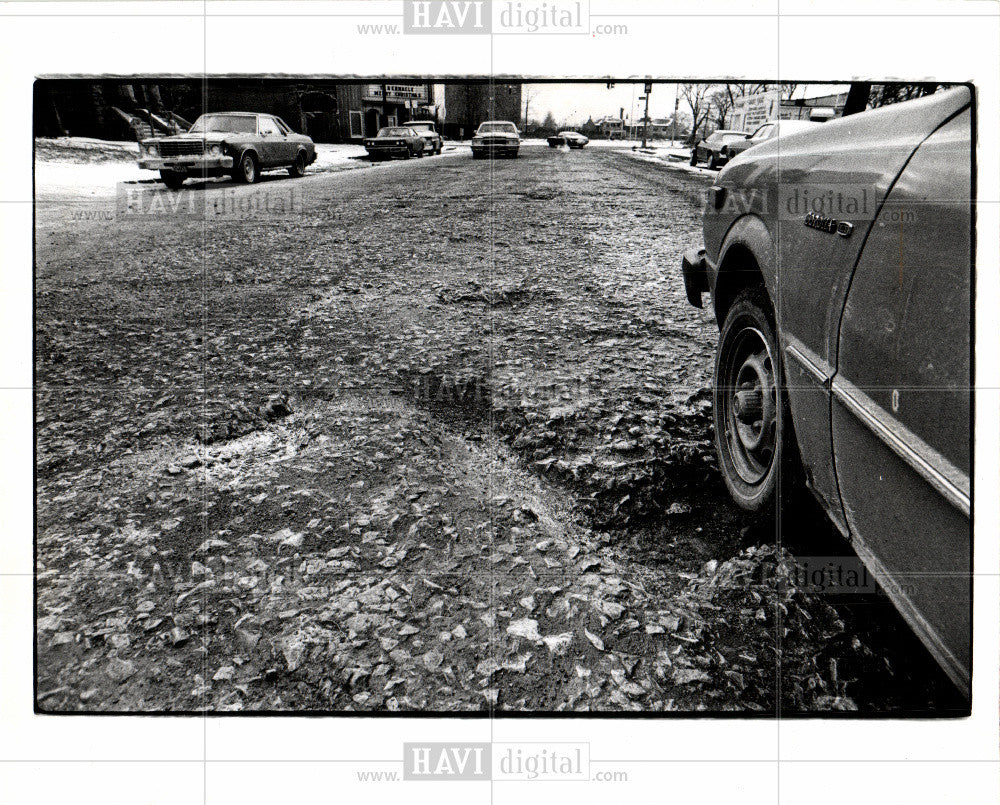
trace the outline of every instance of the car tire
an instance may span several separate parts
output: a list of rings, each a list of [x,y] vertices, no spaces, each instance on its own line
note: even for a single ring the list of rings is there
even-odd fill
[[[698,166],[698,161],[697,154],[696,150],[693,150],[691,155],[690,162],[690,166]]]
[[[160,179],[169,189],[174,190],[180,189],[186,178],[185,174],[169,170],[160,170]]]
[[[292,165],[288,169],[289,175],[294,178],[300,178],[305,175],[306,167],[306,157],[305,152],[300,151],[297,155]]]
[[[234,170],[233,175],[234,180],[240,183],[247,184],[253,184],[259,179],[259,167],[256,159],[252,153],[246,152],[241,157]]]
[[[712,154],[709,159],[708,165],[709,169],[715,170],[718,169],[718,161],[716,155]]]
[[[784,386],[781,355],[775,333],[773,309],[764,289],[760,286],[740,292],[730,308],[721,329],[713,385],[713,413],[716,450],[725,485],[738,506],[750,512],[773,511],[778,499],[787,499],[801,487],[801,464]]]

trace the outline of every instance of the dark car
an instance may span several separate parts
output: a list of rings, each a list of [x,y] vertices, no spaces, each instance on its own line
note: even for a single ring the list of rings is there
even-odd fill
[[[819,122],[806,120],[776,120],[762,124],[746,139],[736,140],[725,145],[720,153],[728,160],[752,147],[779,136],[786,137],[796,133],[813,129]]]
[[[717,130],[707,138],[700,141],[692,150],[690,160],[690,165],[695,166],[702,162],[707,163],[709,168],[715,169],[720,167],[726,163],[729,157],[725,155],[725,150],[728,145],[747,139],[748,135],[744,132],[729,130]]]
[[[258,180],[262,171],[284,168],[294,177],[301,177],[316,157],[314,142],[307,136],[295,133],[279,118],[272,115],[240,112],[222,112],[201,115],[186,133],[146,139],[140,142],[139,168],[159,171],[161,180],[171,189],[178,189],[188,177],[231,175],[237,181],[250,184]]]
[[[547,140],[549,147],[559,147],[566,146],[570,148],[582,148],[589,143],[589,138],[577,132],[571,131],[565,131],[548,137]]]
[[[518,130],[514,123],[507,121],[486,121],[479,126],[471,142],[471,147],[473,158],[483,158],[489,156],[507,156],[516,158],[519,152],[520,144],[520,138]]]
[[[436,130],[434,121],[410,121],[406,124],[424,138],[426,151],[430,154],[440,154],[443,147],[443,140],[440,134]]]
[[[400,156],[408,159],[414,156],[423,157],[427,147],[424,139],[413,127],[407,126],[382,127],[374,138],[366,138],[365,143],[366,149],[373,160],[396,156]]]
[[[951,679],[968,694],[971,670],[971,287],[972,273],[971,92],[961,87],[826,123],[812,131],[759,144],[726,167],[709,190],[703,221],[704,248],[684,254],[682,268],[688,301],[699,307],[708,291],[720,329],[713,394],[716,447],[722,476],[734,501],[749,511],[769,511],[794,493],[797,483],[807,487]]]

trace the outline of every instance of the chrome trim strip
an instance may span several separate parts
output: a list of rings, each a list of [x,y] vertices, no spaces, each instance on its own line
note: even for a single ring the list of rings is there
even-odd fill
[[[907,622],[950,678],[968,698],[971,690],[971,670],[959,662],[945,643],[941,635],[919,611],[903,591],[897,580],[899,575],[890,572],[861,539],[854,539],[853,546],[860,559],[876,579]]]
[[[824,372],[819,365],[809,357],[796,345],[790,343],[785,348],[785,352],[796,360],[796,362],[817,380],[821,384],[825,386],[830,382],[830,375]]]
[[[880,416],[881,408],[858,388],[839,378],[835,378],[832,383],[833,394],[843,404],[867,427],[924,479],[967,517],[971,515],[971,504],[969,478],[943,456],[898,422],[892,427]]]

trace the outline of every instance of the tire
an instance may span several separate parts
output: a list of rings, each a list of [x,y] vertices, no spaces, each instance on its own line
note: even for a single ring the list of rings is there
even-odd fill
[[[697,166],[698,164],[697,152],[695,148],[691,153],[690,164],[692,166]]]
[[[473,151],[472,154],[473,159],[482,159],[485,155],[484,153],[478,152]]]
[[[306,167],[306,158],[305,153],[300,151],[296,156],[295,160],[288,170],[289,175],[294,178],[300,178],[305,175]]]
[[[160,170],[160,179],[169,189],[174,190],[180,189],[186,178],[185,174],[169,170]]]
[[[233,175],[234,180],[240,183],[247,184],[253,184],[259,179],[259,167],[256,159],[252,153],[246,152],[241,157],[238,163],[234,168]]]
[[[718,169],[718,163],[717,158],[713,153],[709,159],[708,165],[709,169],[715,170]]]
[[[748,512],[774,511],[776,501],[801,487],[801,466],[784,386],[781,356],[776,339],[772,308],[764,288],[756,287],[738,294],[722,326],[717,353],[713,389],[713,410],[716,450],[725,485],[736,504]],[[777,494],[780,480],[782,495]]]

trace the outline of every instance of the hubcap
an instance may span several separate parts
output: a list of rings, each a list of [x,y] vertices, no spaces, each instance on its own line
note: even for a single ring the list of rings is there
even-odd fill
[[[247,179],[252,179],[254,176],[255,170],[253,161],[248,158],[244,160],[244,174]]]
[[[773,357],[766,339],[760,331],[753,327],[745,327],[730,340],[725,362],[724,387],[720,396],[724,409],[726,438],[734,468],[742,480],[749,484],[757,484],[767,476],[775,457],[777,434],[777,392]]]

